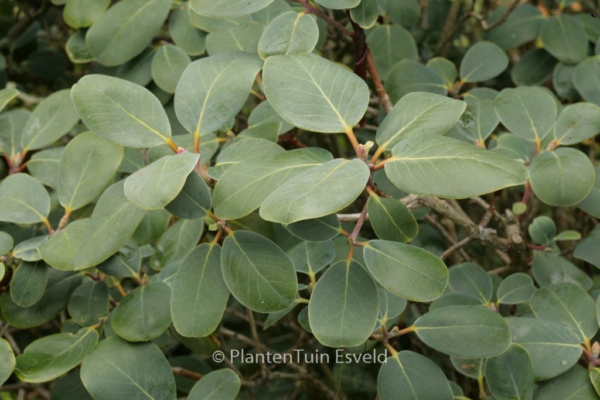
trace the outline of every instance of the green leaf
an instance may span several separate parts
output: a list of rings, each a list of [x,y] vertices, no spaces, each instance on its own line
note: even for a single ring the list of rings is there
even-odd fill
[[[448,93],[445,87],[444,78],[434,70],[425,66],[414,60],[410,59],[404,59],[393,66],[388,74],[384,85],[391,99],[394,104],[404,96],[413,92],[424,92],[436,94],[444,96]]]
[[[175,329],[182,335],[188,337],[206,337],[215,331],[221,321],[229,296],[229,291],[224,281],[220,263],[221,249],[218,245],[205,243],[197,247],[183,261],[176,274],[171,293],[171,313]]]
[[[578,64],[573,73],[572,79],[575,87],[583,99],[600,106],[600,83],[593,78],[600,72],[600,55],[595,55],[597,56],[587,58]]]
[[[552,321],[565,326],[578,335],[581,343],[592,338],[598,330],[598,322],[596,316],[596,305],[588,293],[578,285],[570,283],[561,283],[539,289],[530,300],[530,306],[537,318]]]
[[[326,8],[335,9],[350,9],[354,8],[358,6],[361,0],[315,0],[317,4],[319,4]]]
[[[100,342],[94,351],[84,358],[81,369],[81,379],[87,390],[96,400],[114,400],[126,393],[129,400],[146,400],[151,399],[176,400],[176,390],[174,377],[170,366],[165,357],[158,347],[151,343],[129,343],[115,336],[113,336]]]
[[[575,64],[587,57],[588,49],[588,37],[581,23],[573,16],[560,14],[552,16],[543,24],[540,34],[540,38],[546,50],[559,60],[568,64]]]
[[[168,93],[175,93],[177,85],[184,71],[191,62],[190,58],[183,50],[176,46],[168,44],[160,47],[154,55],[152,62],[152,77],[157,86]]]
[[[63,13],[63,19],[69,26],[75,29],[84,28],[91,26],[95,22],[102,16],[110,4],[110,0],[93,0],[89,1],[71,0],[67,0]]]
[[[574,252],[574,257],[585,261],[599,268],[600,268],[600,228],[596,227],[588,236],[588,237],[578,244]]]
[[[222,369],[220,370],[214,371],[206,375],[194,385],[189,395],[188,400],[211,400],[215,399],[224,400],[232,400],[236,399],[241,387],[241,382],[238,376],[231,369]]]
[[[273,191],[263,202],[260,209],[260,216],[267,221],[289,224],[297,221],[325,216],[336,212],[351,204],[363,191],[369,177],[369,169],[363,161],[358,159],[351,160],[336,159],[311,169],[295,179],[286,182]]]
[[[135,240],[129,240],[119,251],[104,262],[97,266],[100,271],[108,275],[116,277],[131,277],[138,276],[141,265],[142,254]]]
[[[411,60],[416,61],[418,57],[418,51],[415,41],[410,32],[398,25],[386,25],[388,24],[375,27],[368,33],[368,40],[374,63],[381,78],[385,80],[394,66],[402,60]]]
[[[89,328],[85,328],[80,330],[77,334],[65,333],[56,334],[44,337],[35,341],[24,349],[23,354],[18,356],[16,360],[15,374],[24,382],[38,383],[50,381],[62,375],[80,364],[85,355],[91,352],[95,347],[99,337],[96,330]]]
[[[146,47],[141,53],[132,59],[118,67],[116,71],[116,77],[136,84],[140,86],[147,86],[152,80],[151,65],[156,49],[152,47]]]
[[[109,309],[109,290],[107,284],[103,281],[86,280],[83,284],[78,287],[69,298],[68,307],[69,316],[79,325],[86,327],[96,324],[100,318],[108,315]]]
[[[158,337],[166,331],[171,322],[170,304],[171,294],[171,290],[168,285],[162,282],[152,282],[149,284],[135,289],[122,299],[118,306],[111,314],[110,324],[116,334],[125,339],[132,342],[137,342],[148,341]]]
[[[79,119],[70,97],[71,90],[66,89],[55,92],[42,101],[35,109],[23,129],[21,136],[21,145],[24,153],[30,150],[35,150],[43,148],[51,144],[59,139],[67,133],[75,126]]]
[[[426,135],[408,138],[397,144],[392,150],[393,157],[386,162],[385,169],[387,175],[397,188],[409,193],[448,198],[467,198],[491,192],[508,187],[523,184],[527,178],[527,171],[522,163],[471,145],[449,137]],[[469,170],[468,176],[459,172]]]
[[[24,308],[19,306],[13,302],[8,292],[3,293],[0,301],[3,315],[12,326],[25,329],[41,325],[53,318],[67,305],[68,299],[72,292],[80,285],[82,278],[81,274],[76,274],[50,269],[46,290],[40,301],[30,307]]]
[[[248,127],[237,136],[243,137],[246,136],[252,138],[260,138],[269,140],[275,142],[278,140],[278,136],[293,129],[293,125],[282,119],[274,110],[268,101],[262,101],[252,112],[248,120]]]
[[[600,132],[600,107],[591,103],[577,103],[566,107],[559,116],[556,125],[554,135],[559,144],[568,145],[579,143],[594,136]]]
[[[524,139],[530,141],[541,141],[552,128],[554,124],[557,114],[556,105],[552,96],[538,88],[528,87],[519,87],[514,89],[505,89],[500,92],[495,101],[496,111],[500,120],[511,132]]]
[[[108,66],[114,66],[122,64],[130,60],[142,52],[150,43],[154,36],[162,26],[168,14],[171,4],[171,0],[125,0],[113,5],[86,33],[86,40],[88,47],[97,60],[102,64]]]
[[[368,202],[368,212],[373,230],[379,239],[405,243],[409,242],[418,234],[418,225],[416,219],[407,207],[401,202],[395,199],[391,198],[380,197],[372,192]]]
[[[14,258],[19,259],[26,261],[32,262],[41,260],[42,258],[38,251],[38,247],[42,245],[48,238],[48,235],[45,235],[36,237],[23,241],[16,245],[14,249],[12,254]]]
[[[350,10],[350,14],[353,21],[363,28],[366,29],[370,28],[375,25],[376,21],[379,16],[379,9],[378,5],[377,0],[361,0],[361,3],[356,7]]]
[[[168,211],[180,218],[187,219],[203,218],[212,207],[212,200],[210,190],[208,186],[202,177],[196,173],[189,174],[181,191],[174,200],[165,206]]]
[[[453,399],[451,388],[441,369],[432,361],[421,355],[411,351],[402,351],[396,355],[388,358],[382,365],[379,372],[377,387],[378,393],[381,400],[403,399],[410,400],[427,400],[431,399],[444,400],[449,400]]]
[[[537,289],[535,287],[533,281],[530,276],[524,273],[514,273],[504,279],[498,288],[497,295],[498,303],[503,304],[518,304],[528,302],[535,293]]]
[[[443,135],[447,132],[456,124],[466,108],[465,102],[430,93],[410,93],[402,98],[394,107],[378,128],[376,135],[376,140],[379,145],[379,153],[386,149],[391,149],[402,140],[408,138],[412,135]]]
[[[582,234],[577,231],[568,230],[560,233],[553,239],[556,241],[576,241],[581,239],[581,235]]]
[[[247,15],[236,17],[213,18],[200,14],[189,5],[188,11],[190,22],[194,27],[206,32],[214,32],[222,30],[227,30],[233,27],[242,25],[253,21],[252,15]]]
[[[245,306],[255,311],[269,313],[283,310],[290,306],[296,297],[297,289],[297,282],[295,269],[292,261],[280,248],[268,239],[255,233],[243,231],[235,231],[225,239],[221,256],[221,265],[224,279],[227,286],[235,298]]]
[[[400,24],[405,27],[409,27],[416,23],[421,18],[421,11],[418,2],[414,0],[377,0],[378,3],[385,16],[386,16],[395,24]]]
[[[308,241],[316,241],[314,242],[326,241],[339,235],[341,226],[338,217],[334,213],[326,216],[314,219],[307,219],[283,226],[293,235],[301,239]]]
[[[20,153],[22,149],[21,144],[21,134],[32,113],[24,109],[14,109],[0,114],[0,153],[6,154],[9,158],[14,159],[15,156]]]
[[[97,203],[91,218],[82,219],[71,223],[64,229],[52,235],[50,239],[38,249],[46,262],[55,268],[69,271],[85,269],[100,264],[118,251],[131,237],[144,216],[145,212],[129,202],[124,193],[124,181],[119,181],[107,189],[100,198]]]
[[[252,19],[261,23],[266,24],[270,23],[280,15],[292,9],[291,5],[287,1],[283,0],[274,0],[270,5],[252,14]]]
[[[199,14],[210,17],[220,18],[237,17],[247,15],[261,10],[273,2],[273,0],[254,0],[250,2],[246,0],[225,0],[218,3],[218,4],[211,0],[191,0],[190,7]]]
[[[485,367],[485,378],[490,389],[495,399],[500,400],[527,399],[531,399],[534,391],[534,375],[532,362],[526,350],[519,345],[512,344],[506,352],[498,356],[486,360]]]
[[[186,182],[187,176],[192,173],[199,159],[199,155],[194,153],[185,152],[176,155],[166,156],[136,172],[127,178],[124,186],[125,194],[130,201],[137,206],[143,209],[150,210],[163,208],[173,201],[182,190]]]
[[[466,98],[467,107],[461,118],[456,126],[460,133],[475,143],[484,144],[486,139],[491,135],[499,123],[499,119],[496,113],[493,100],[475,98],[470,96]]]
[[[180,6],[175,8],[171,14],[168,26],[171,37],[176,45],[191,56],[198,56],[205,53],[205,33],[199,30],[191,24],[188,10],[189,6],[188,3],[182,3]]]
[[[259,23],[255,21],[237,27],[233,27],[228,30],[220,30],[209,34],[206,39],[206,44],[207,50],[210,56],[214,56],[229,53],[243,52],[251,54],[257,54],[260,39],[263,34],[265,27]]]
[[[262,60],[256,56],[239,52],[204,58],[196,61],[189,65],[182,75],[175,93],[175,108],[179,121],[190,132],[197,136],[218,130],[235,117],[244,105],[247,99],[256,76],[262,67]]]
[[[43,297],[48,281],[48,267],[44,262],[40,261],[34,263],[24,262],[15,271],[11,281],[10,290],[11,297],[14,303],[21,307],[29,307],[37,303]]]
[[[530,181],[533,191],[544,203],[555,206],[571,206],[583,201],[593,188],[595,181],[595,172],[594,167],[587,156],[581,151],[571,148],[560,148],[552,152],[543,152],[534,158],[529,170]]]
[[[591,289],[592,281],[589,276],[573,264],[565,259],[557,255],[540,252],[534,252],[533,266],[532,270],[534,278],[541,287],[545,287],[554,284],[566,282],[577,284],[587,290]]]
[[[254,158],[234,165],[221,176],[214,190],[215,215],[223,220],[236,219],[246,216],[255,210],[264,202],[266,198],[280,186],[288,181],[292,181],[312,169],[332,159],[331,154],[323,149],[313,148],[294,150],[276,154],[269,157]]]
[[[335,247],[332,240],[316,242],[302,241],[290,249],[286,250],[286,252],[293,261],[296,271],[313,276],[328,265],[335,258]]]
[[[453,266],[449,270],[449,285],[453,292],[468,295],[475,298],[481,299],[484,303],[488,303],[491,301],[493,294],[493,284],[490,275],[482,268],[478,265],[473,263],[468,262]]]
[[[528,228],[529,234],[534,242],[538,244],[547,246],[552,244],[553,240],[556,235],[556,226],[554,222],[551,218],[544,216],[536,217]]]
[[[508,16],[504,22],[485,33],[484,38],[497,44],[504,50],[508,50],[517,47],[534,40],[539,36],[540,29],[546,20],[544,15],[532,4],[526,3],[518,6]],[[505,7],[500,6],[495,9],[492,17],[487,21],[489,25],[500,20],[509,10]]]
[[[458,75],[455,64],[449,60],[445,58],[441,57],[436,57],[429,59],[426,65],[435,71],[444,78],[445,84],[448,87],[452,87],[456,80]]]
[[[10,176],[3,180],[0,186],[0,213],[0,221],[22,224],[32,224],[45,221],[50,211],[50,198],[46,190],[39,181],[23,173],[18,173]]]
[[[183,260],[195,247],[199,241],[204,228],[204,224],[202,219],[194,219],[192,220],[180,220],[169,228],[166,233],[161,236],[156,246],[156,252],[152,257],[150,261],[150,266],[156,270],[162,270],[168,263],[179,260]]]
[[[65,149],[64,147],[56,147],[37,152],[31,157],[27,163],[27,169],[31,175],[43,184],[54,189],[58,188],[59,182],[59,170],[61,158]]]
[[[444,294],[432,302],[429,309],[431,311],[440,308],[452,306],[468,306],[483,305],[483,301],[479,298],[476,298],[468,295],[457,293],[451,293],[453,292]]]
[[[588,373],[584,367],[577,365],[567,372],[551,380],[540,383],[535,391],[534,400],[561,400],[566,399],[589,400],[596,400],[598,396],[594,389],[593,382],[589,382],[594,370],[590,371],[590,377],[588,377]]]
[[[513,68],[511,72],[511,77],[517,86],[533,86],[542,85],[551,76],[558,61],[543,49],[533,49],[521,57],[521,58]]]
[[[227,146],[220,152],[215,165],[207,169],[207,174],[218,181],[225,171],[237,163],[247,160],[264,157],[268,157],[274,154],[281,153],[285,151],[282,147],[271,141],[258,138],[239,138]]]
[[[61,158],[58,189],[60,204],[69,212],[79,209],[95,200],[113,180],[124,155],[124,150],[122,146],[110,142],[89,132],[77,136],[67,145]]]
[[[577,205],[580,209],[597,218],[600,218],[600,167],[595,167],[595,182],[594,186],[586,198]]]
[[[0,356],[4,362],[0,366],[0,385],[4,384],[8,379],[12,373],[16,364],[15,356],[13,352],[12,348],[8,342],[4,339],[0,337]]]
[[[391,293],[382,287],[378,287],[379,299],[379,316],[378,318],[382,325],[386,325],[388,321],[392,320],[401,315],[406,308],[407,304],[407,300],[403,298],[397,296]]]
[[[141,86],[116,78],[100,75],[86,75],[72,89],[73,101],[78,112],[86,126],[95,134],[106,139],[124,146],[138,148],[152,147],[170,141],[171,131],[168,119],[161,104],[151,92]]]
[[[420,248],[396,242],[380,240],[371,240],[364,246],[364,254],[366,266],[375,279],[386,289],[396,295],[414,301],[427,302],[438,298],[445,290],[448,280],[448,270],[442,261],[431,253]]]
[[[19,91],[13,88],[6,88],[8,89],[4,89],[0,90],[0,111],[2,111],[9,102],[18,96],[19,92]]]
[[[5,232],[1,231],[0,232],[0,256],[6,255],[7,254],[13,249],[14,241],[11,235]],[[0,281],[2,280],[1,278]]]
[[[450,359],[451,363],[455,370],[465,376],[475,379],[484,379],[484,374],[485,358],[468,358],[451,356]]]
[[[326,346],[336,348],[357,346],[365,342],[374,330],[377,320],[379,307],[377,287],[372,279],[362,266],[357,261],[339,261],[330,267],[318,281],[311,295],[308,311],[310,326],[314,335],[320,343]]]
[[[481,306],[452,306],[437,309],[429,312],[415,321],[414,326],[416,333],[423,342],[435,349],[443,353],[455,356],[476,358],[483,357],[492,357],[500,354],[507,350],[511,341],[511,334],[504,318],[497,313]]]
[[[525,348],[531,359],[536,379],[549,379],[559,375],[570,369],[577,361],[582,353],[582,348],[579,344],[579,337],[569,329],[555,322],[531,318],[520,318],[512,317],[506,319],[510,328],[513,343],[519,344]]]
[[[325,133],[349,132],[362,118],[368,105],[369,91],[365,82],[349,70],[328,60],[313,54],[270,56],[265,63],[263,74],[263,84],[265,93],[272,106],[281,117],[295,126],[310,131]]]
[[[258,44],[258,51],[261,58],[266,59],[271,56],[276,55],[287,55],[301,53],[309,53],[313,51],[318,41],[319,35],[318,27],[314,16],[307,14],[290,11],[280,15],[269,24],[262,35]]]
[[[463,82],[480,82],[489,80],[494,78],[501,74],[508,66],[508,57],[500,47],[493,42],[481,41],[470,47],[466,53],[461,63],[460,70],[460,75]]]

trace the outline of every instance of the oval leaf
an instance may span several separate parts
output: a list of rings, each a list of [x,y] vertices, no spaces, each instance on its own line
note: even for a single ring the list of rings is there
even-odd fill
[[[153,399],[176,400],[175,380],[169,364],[158,347],[151,343],[132,344],[125,341],[116,336],[113,336],[100,342],[94,351],[83,360],[81,371],[81,379],[88,392],[97,400],[114,400],[126,393],[129,400],[144,400]]]
[[[464,198],[476,196],[512,186],[523,184],[527,178],[527,171],[522,163],[471,145],[449,137],[425,135],[427,136],[415,136],[402,141],[392,149],[393,157],[386,161],[385,170],[392,183],[400,189],[409,193],[448,198]],[[460,171],[469,171],[468,175],[460,173]]]
[[[148,90],[136,84],[120,79],[102,75],[86,75],[72,88],[72,98],[78,113],[87,127],[95,134],[106,139],[124,146],[138,148],[152,147],[170,141],[171,130],[168,118],[162,106],[156,97]]]
[[[174,279],[171,294],[171,312],[174,326],[178,333],[187,337],[204,337],[210,335],[218,326],[221,321],[229,296],[229,291],[223,279],[220,262],[221,248],[213,244],[202,244],[192,251],[181,264]]]
[[[419,338],[430,346],[439,351],[453,356],[477,358],[492,357],[500,354],[507,350],[511,342],[511,334],[504,318],[497,313],[486,308],[478,306],[453,306],[437,309],[429,312],[415,321],[414,327]]]
[[[369,177],[369,169],[363,161],[358,159],[349,160],[335,159],[320,166],[311,169],[294,179],[286,182],[273,191],[263,202],[260,209],[260,216],[265,220],[279,223],[288,224],[307,219],[322,217],[338,211],[351,204],[360,194],[364,189]]]
[[[431,253],[417,247],[395,242],[380,240],[370,240],[364,248],[364,256],[366,265],[373,276],[382,286],[395,295],[411,300],[424,302],[436,299],[444,292],[448,281],[448,270],[442,261]]]
[[[308,316],[312,332],[319,342],[326,346],[336,348],[357,346],[365,342],[374,330],[376,325],[379,307],[377,287],[370,276],[360,264],[355,261],[339,261],[328,269],[318,281],[313,291],[308,308]]]
[[[143,286],[136,289],[123,298],[116,309],[111,313],[110,324],[115,333],[121,337],[129,341],[136,342],[147,341],[158,337],[165,332],[171,322],[170,306],[171,290],[168,285],[162,282],[153,282],[147,285]]]
[[[530,180],[533,191],[544,203],[555,206],[570,206],[583,201],[593,188],[595,181],[595,170],[588,157],[581,151],[570,148],[560,148],[551,152],[543,152],[534,158],[529,171]]]
[[[193,171],[199,159],[199,155],[194,153],[186,152],[179,154],[170,156],[166,156],[136,172],[130,176],[125,181],[124,188],[125,194],[130,201],[137,206],[143,209],[150,210],[163,208],[175,199],[185,185],[187,176]]]
[[[285,120],[300,128],[311,131],[325,133],[349,132],[362,118],[368,105],[369,97],[369,90],[365,82],[352,72],[326,59],[313,54],[290,55],[269,57],[265,64],[263,75],[265,93],[270,103],[278,114]]]
[[[270,313],[284,310],[292,304],[296,297],[297,291],[297,282],[295,269],[292,261],[280,248],[268,239],[255,233],[243,231],[237,231],[232,233],[225,239],[221,256],[221,262],[223,277],[227,286],[235,298],[245,306],[255,311]]]

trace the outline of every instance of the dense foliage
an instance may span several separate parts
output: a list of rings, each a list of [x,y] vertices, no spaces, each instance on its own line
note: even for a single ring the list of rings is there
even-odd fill
[[[0,107],[0,292],[0,399],[229,399],[322,398],[442,400],[461,399],[531,400],[600,399],[600,301],[600,174],[596,136],[600,131],[600,54],[600,25],[595,1],[359,0],[18,0],[0,3]]]

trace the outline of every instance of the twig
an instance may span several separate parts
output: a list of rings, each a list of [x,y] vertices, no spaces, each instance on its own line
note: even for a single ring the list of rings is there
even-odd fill
[[[292,0],[300,4],[306,8],[307,12],[313,14],[322,19],[348,36],[353,37],[354,33],[348,29],[338,22],[331,18],[319,9],[314,7],[306,0]]]
[[[393,108],[393,105],[389,96],[385,89],[375,65],[372,56],[370,49],[367,48],[366,57],[367,69],[373,81],[375,89],[379,97],[381,104],[385,108],[386,113],[390,113]]]
[[[181,367],[172,367],[172,370],[173,374],[196,380],[200,380],[204,375],[186,369]]]

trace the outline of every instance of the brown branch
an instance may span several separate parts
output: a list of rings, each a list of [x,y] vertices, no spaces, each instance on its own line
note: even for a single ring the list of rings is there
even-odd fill
[[[348,36],[353,37],[354,33],[348,29],[338,22],[331,18],[318,8],[314,7],[306,0],[292,0],[304,6],[308,13],[314,14],[316,16],[322,19]]]
[[[172,367],[172,370],[173,374],[196,380],[200,380],[204,375],[186,369],[181,367]]]
[[[373,60],[372,55],[370,49],[367,48],[366,55],[366,59],[367,69],[373,81],[375,89],[380,99],[381,104],[387,113],[390,113],[393,108],[392,102],[381,80]]]

